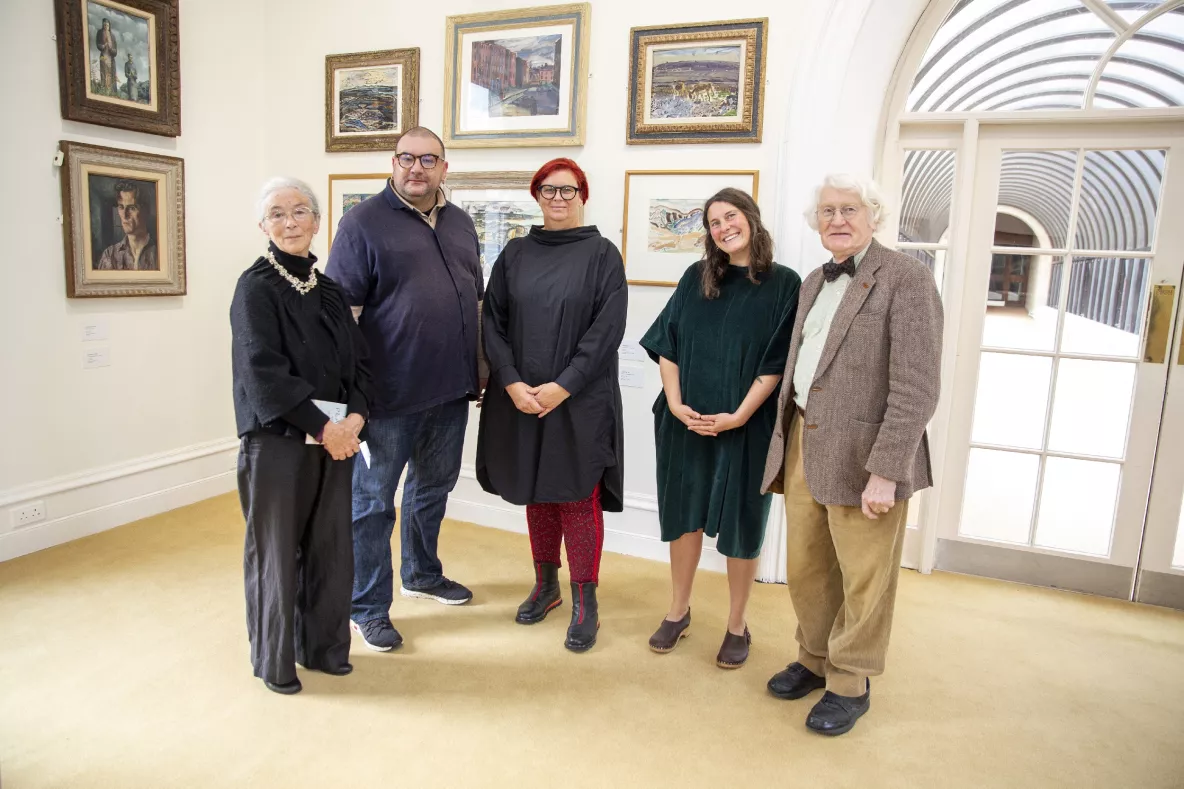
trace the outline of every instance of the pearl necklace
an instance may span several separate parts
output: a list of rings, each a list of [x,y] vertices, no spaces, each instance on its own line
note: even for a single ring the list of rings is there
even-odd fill
[[[300,295],[307,295],[317,284],[317,274],[315,268],[311,268],[309,278],[307,282],[302,282],[283,267],[276,259],[271,250],[267,250],[266,256],[268,260],[281,276],[289,282]]]

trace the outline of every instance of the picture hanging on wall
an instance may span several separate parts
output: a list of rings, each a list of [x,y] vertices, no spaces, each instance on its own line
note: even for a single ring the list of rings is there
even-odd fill
[[[66,119],[177,138],[181,134],[178,0],[55,0],[61,114]]]
[[[529,232],[531,225],[542,224],[542,213],[537,202],[530,194],[530,183],[534,173],[524,172],[495,172],[449,173],[443,185],[449,200],[467,213],[472,218],[478,234],[481,261],[485,279],[489,279],[493,265],[509,240],[524,236]]]
[[[622,249],[627,279],[631,285],[675,286],[688,266],[703,258],[704,251],[703,207],[707,199],[725,187],[739,188],[757,199],[759,172],[754,170],[706,171],[627,171],[625,177],[625,197]]]
[[[509,147],[582,145],[584,141],[590,35],[590,3],[578,3],[447,17],[446,25],[444,141],[451,147]]]
[[[737,143],[760,143],[762,134],[764,88],[768,22],[767,18],[668,26],[640,27],[631,29],[630,100],[627,116],[627,143],[632,144],[732,142]]]
[[[420,49],[416,48],[401,49],[326,56],[325,77],[325,137],[326,151],[393,151],[399,138],[405,131],[418,125]]]
[[[330,249],[339,223],[346,213],[366,199],[383,191],[392,174],[388,173],[354,174],[331,174],[329,178],[328,243]]]
[[[64,141],[58,145],[64,156],[61,175],[67,297],[182,296],[186,293],[184,206],[184,172],[183,159]]]

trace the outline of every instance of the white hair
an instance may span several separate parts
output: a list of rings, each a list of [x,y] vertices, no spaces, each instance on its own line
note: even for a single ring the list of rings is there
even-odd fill
[[[887,202],[880,188],[873,180],[861,178],[845,173],[832,173],[825,176],[822,182],[815,187],[811,204],[804,212],[804,216],[811,229],[819,230],[817,212],[822,191],[827,188],[832,188],[840,191],[857,193],[862,203],[870,209],[872,226],[877,229],[889,214]]]
[[[268,179],[261,189],[259,194],[257,210],[259,219],[264,219],[267,213],[269,200],[276,192],[286,189],[294,189],[300,192],[308,201],[315,216],[320,217],[319,204],[317,198],[308,184],[298,179],[282,176],[278,176]]]

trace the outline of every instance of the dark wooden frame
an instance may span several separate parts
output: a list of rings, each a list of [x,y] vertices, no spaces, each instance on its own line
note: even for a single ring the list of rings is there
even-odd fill
[[[64,119],[177,138],[181,133],[181,98],[179,54],[178,0],[118,0],[120,4],[155,16],[155,43],[157,110],[153,111],[88,98],[89,70],[86,55],[89,31],[83,28],[82,0],[54,0],[57,34],[61,112]]]
[[[184,161],[179,158],[61,140],[59,147],[64,156],[60,174],[61,180],[66,291],[69,298],[146,296],[178,296],[187,294],[185,240]],[[89,281],[84,232],[89,234],[88,217],[83,210],[83,195],[88,187],[81,179],[81,166],[86,163],[115,167],[122,165],[140,171],[153,171],[164,176],[165,205],[168,215],[157,215],[157,227],[169,226],[168,254],[173,267],[169,280],[151,282],[132,279],[101,282]],[[160,236],[156,240],[159,249],[162,245]]]
[[[342,136],[334,134],[335,70],[343,68],[353,68],[366,66],[403,65],[403,78],[399,96],[402,131],[418,126],[420,63],[420,48],[399,49],[348,54],[327,55],[325,61],[325,151],[330,152],[363,151],[394,151],[401,134],[367,135]]]

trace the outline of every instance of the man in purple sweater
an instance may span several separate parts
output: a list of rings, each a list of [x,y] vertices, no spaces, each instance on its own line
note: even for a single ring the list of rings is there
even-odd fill
[[[448,170],[443,143],[433,131],[417,126],[400,137],[393,160],[393,174],[384,191],[359,204],[343,217],[333,239],[326,273],[341,285],[370,348],[375,388],[368,429],[371,464],[355,463],[353,477],[353,531],[355,572],[351,621],[368,648],[385,652],[403,643],[388,616],[393,597],[393,571],[390,544],[395,520],[394,497],[406,467],[401,525],[401,592],[404,596],[433,599],[448,605],[467,604],[473,595],[466,587],[445,577],[436,547],[448,496],[458,480],[470,401],[481,395],[484,374],[478,372],[479,306],[484,289],[477,234],[469,215],[446,200],[440,187]]]

